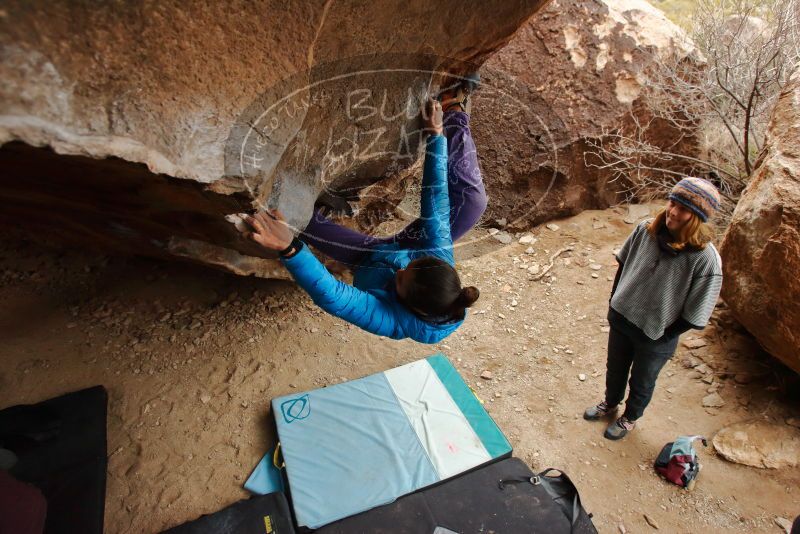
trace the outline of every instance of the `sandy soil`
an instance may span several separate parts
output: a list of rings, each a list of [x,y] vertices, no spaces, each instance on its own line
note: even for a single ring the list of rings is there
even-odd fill
[[[581,420],[583,408],[601,399],[604,378],[607,300],[616,266],[612,253],[634,227],[623,222],[624,209],[588,212],[556,223],[560,229],[534,228],[535,243],[502,245],[492,238],[458,251],[464,282],[483,290],[478,304],[461,329],[437,347],[375,338],[321,312],[292,283],[238,278],[193,267],[51,249],[19,241],[3,241],[0,250],[0,407],[36,401],[100,383],[109,390],[109,461],[105,528],[109,533],[154,532],[220,508],[247,495],[240,487],[270,443],[268,403],[271,397],[364,376],[441,351],[450,356],[515,446],[515,454],[535,468],[560,467],[573,477],[600,532],[648,532],[644,512],[665,532],[778,532],[775,516],[793,518],[800,510],[800,469],[762,470],[729,463],[715,455],[712,448],[701,451],[704,468],[693,493],[661,481],[650,465],[663,444],[684,433],[710,436],[727,424],[761,416],[779,422],[799,411],[787,392],[793,376],[767,357],[720,310],[705,332],[683,336],[703,339],[707,345],[694,351],[682,346],[662,374],[653,402],[635,432],[619,443],[602,439],[603,424]],[[574,250],[558,257],[550,276],[535,282],[521,265],[546,264],[555,251],[574,242]],[[721,409],[702,408],[701,399],[711,390],[717,390],[726,402]],[[491,381],[478,377],[485,369],[494,373]]]

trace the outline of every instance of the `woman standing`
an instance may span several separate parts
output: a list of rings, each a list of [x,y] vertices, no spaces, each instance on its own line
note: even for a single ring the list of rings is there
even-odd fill
[[[641,222],[627,239],[616,258],[619,266],[612,290],[608,315],[610,330],[608,348],[605,400],[585,410],[584,419],[597,420],[615,412],[624,398],[627,382],[630,388],[623,415],[607,426],[604,437],[614,440],[621,439],[634,428],[651,399],[659,372],[675,351],[680,334],[690,329],[704,329],[715,306],[722,283],[722,261],[711,241],[712,233],[707,221],[719,207],[719,194],[714,185],[703,179],[687,177],[680,181],[671,191],[667,205],[653,220]]]

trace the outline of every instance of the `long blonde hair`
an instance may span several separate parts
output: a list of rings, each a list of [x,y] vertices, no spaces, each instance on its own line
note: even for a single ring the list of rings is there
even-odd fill
[[[677,238],[670,246],[676,250],[682,250],[688,246],[688,247],[698,250],[702,250],[713,239],[713,231],[709,225],[705,223],[695,214],[691,212],[691,217],[681,229]],[[659,211],[647,228],[651,236],[657,238],[658,231],[661,226],[666,224],[666,208]]]

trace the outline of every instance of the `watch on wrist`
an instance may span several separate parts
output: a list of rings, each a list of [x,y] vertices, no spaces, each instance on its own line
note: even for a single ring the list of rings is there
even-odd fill
[[[279,252],[279,255],[284,258],[290,258],[294,256],[302,249],[303,243],[298,237],[294,237],[289,246]]]

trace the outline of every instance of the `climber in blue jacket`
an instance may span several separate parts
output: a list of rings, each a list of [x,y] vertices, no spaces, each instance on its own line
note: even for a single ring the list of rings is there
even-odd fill
[[[247,236],[264,247],[279,252],[281,260],[296,281],[322,309],[369,332],[394,339],[410,338],[422,343],[436,343],[455,331],[464,321],[467,309],[478,299],[479,291],[474,287],[462,287],[455,267],[450,224],[450,208],[447,179],[447,140],[443,134],[441,103],[430,100],[426,105],[426,112],[423,117],[424,127],[428,134],[422,184],[421,212],[413,247],[401,245],[398,241],[390,242],[376,241],[356,267],[352,286],[337,280],[290,229],[279,210],[266,210],[244,218],[252,230]]]

